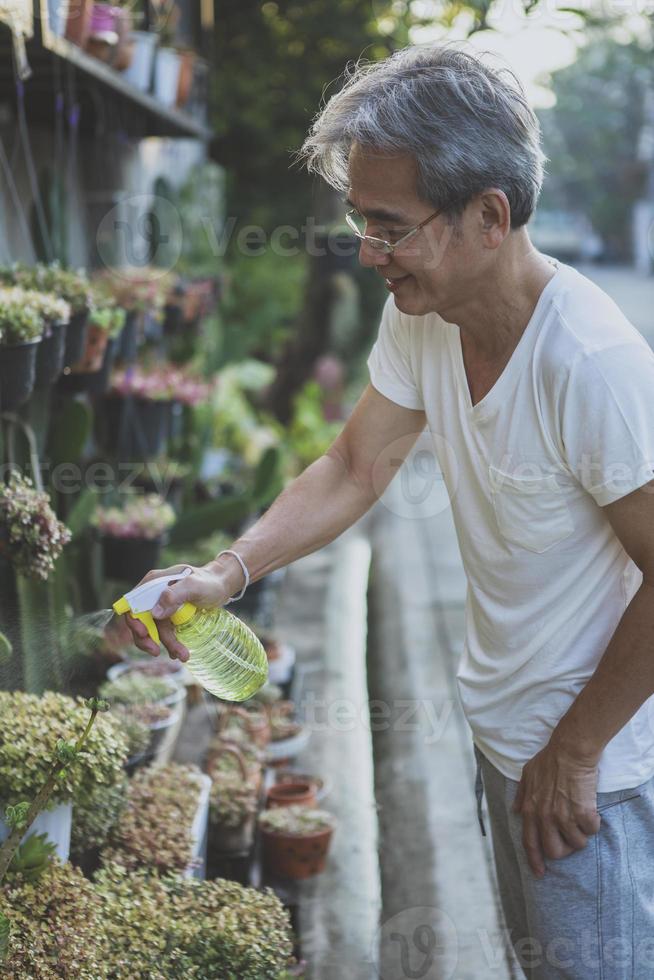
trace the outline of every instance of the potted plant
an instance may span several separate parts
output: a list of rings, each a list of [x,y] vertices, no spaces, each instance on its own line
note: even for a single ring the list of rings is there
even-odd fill
[[[99,863],[99,851],[107,844],[110,834],[119,821],[127,805],[128,789],[128,779],[126,771],[127,758],[122,774],[115,783],[108,785],[99,783],[91,788],[89,792],[79,793],[74,802],[71,835],[71,859],[87,873],[96,869]],[[131,748],[125,725],[121,724],[121,730],[127,745],[126,752],[130,754]],[[144,726],[138,726],[143,733],[148,741],[148,733]]]
[[[271,737],[271,725],[266,711],[257,708],[251,709],[229,705],[222,705],[219,711],[216,730],[218,734],[229,738],[231,733],[234,728],[243,730],[251,742],[263,750],[268,744]]]
[[[91,285],[86,273],[80,269],[76,271],[63,268],[57,261],[49,264],[40,263],[33,266],[17,263],[3,269],[0,275],[6,282],[8,277],[17,285],[27,289],[56,294],[69,304],[71,313],[67,331],[64,361],[67,366],[81,358],[85,342],[88,314],[93,304]]]
[[[172,507],[157,494],[133,494],[123,506],[100,508],[95,513],[93,521],[101,537],[105,573],[107,577],[119,580],[137,581],[153,568],[158,567],[160,551],[165,540],[166,532],[175,522],[176,516]]]
[[[126,808],[111,834],[109,842],[101,856],[102,863],[115,862],[130,870],[145,867],[155,870],[159,873],[174,872],[191,874],[195,862],[202,863],[201,847],[206,846],[206,835],[210,781],[195,766],[172,764],[160,768],[139,770],[130,781]]]
[[[50,505],[47,492],[35,490],[31,479],[13,471],[6,485],[0,483],[0,555],[6,558],[18,573],[28,578],[46,581],[54,568],[55,562],[71,538],[69,529],[58,520]]]
[[[120,783],[127,746],[116,719],[107,714],[98,719],[95,725],[89,728],[88,703],[49,691],[42,696],[2,691],[0,697],[0,801],[2,808],[23,806],[24,799],[43,800],[47,805],[32,822],[34,832],[45,833],[54,844],[61,859],[66,860],[69,854],[73,800],[87,798],[99,784],[109,787]],[[76,765],[67,765],[60,752],[72,730],[83,735],[83,750],[72,754]],[[6,819],[0,822],[0,839],[10,838],[10,827]],[[18,839],[30,829],[29,823],[25,828],[19,827]]]
[[[210,805],[211,851],[222,853],[241,853],[249,851],[253,845],[255,818],[257,810],[260,784],[260,770],[247,765],[244,756],[237,745],[224,742],[214,748],[209,768],[211,783]],[[235,759],[235,767],[223,764],[227,758]]]
[[[102,442],[108,452],[117,454],[124,458],[144,460],[162,454],[170,432],[171,414],[174,392],[168,376],[160,370],[145,370],[137,366],[114,372],[109,393],[104,400],[104,429],[101,435]]]
[[[105,980],[108,976],[109,951],[104,941],[101,898],[96,893],[94,885],[72,864],[48,860],[36,875],[33,871],[18,870],[10,874],[0,888],[0,907],[12,926],[1,974],[8,979],[69,977],[84,980]]]
[[[314,781],[298,777],[293,779],[288,779],[270,786],[266,793],[266,807],[270,809],[283,806],[300,805],[316,809],[317,803],[317,785]]]
[[[61,380],[61,389],[71,393],[85,391],[96,395],[104,393],[108,387],[119,336],[124,328],[126,316],[126,312],[112,301],[105,301],[100,305],[96,305],[89,313],[85,348],[81,358],[67,369]]]
[[[40,317],[44,326],[41,342],[37,349],[35,372],[35,388],[40,389],[54,383],[61,373],[64,363],[64,357],[68,326],[71,314],[70,304],[53,293],[30,291],[30,301]]]
[[[334,817],[326,811],[297,805],[268,809],[261,813],[258,821],[262,839],[264,864],[270,873],[286,878],[303,879],[323,871],[336,822]]]
[[[43,331],[43,322],[38,312],[28,301],[28,295],[23,288],[8,286],[0,289],[0,410],[13,411],[28,400],[34,388],[37,350]]]
[[[149,677],[141,672],[129,672],[102,684],[99,690],[101,697],[111,701],[113,710],[123,718],[132,719],[146,726],[150,734],[147,755],[151,757],[161,755],[168,742],[173,739],[182,722],[184,702],[186,695],[185,688],[163,677]]]
[[[288,912],[272,890],[258,891],[227,880],[198,881],[177,876],[159,876],[146,869],[130,872],[117,863],[108,863],[95,877],[94,888],[102,903],[103,934],[107,943],[107,960],[110,979],[164,977],[196,977],[205,980],[279,980],[285,969],[293,965],[293,945]]]

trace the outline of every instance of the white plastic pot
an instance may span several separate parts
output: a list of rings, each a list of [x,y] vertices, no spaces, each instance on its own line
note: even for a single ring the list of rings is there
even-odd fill
[[[171,48],[160,48],[157,52],[155,60],[154,77],[154,85],[153,89],[155,97],[167,108],[172,108],[176,106],[181,64],[181,57],[177,51]]]
[[[191,837],[193,842],[192,859],[189,865],[183,873],[184,877],[194,877],[200,879],[204,879],[206,875],[209,805],[210,794],[212,783],[210,777],[203,773],[197,775],[201,788],[200,797],[191,830]]]
[[[133,47],[133,54],[131,64],[123,73],[123,77],[137,89],[146,92],[150,90],[154,58],[157,41],[157,33],[142,31],[132,31],[130,37]]]
[[[69,856],[72,822],[72,801],[58,804],[54,809],[42,811],[38,816],[25,835],[22,840],[34,834],[41,834],[45,833],[50,841],[55,844],[58,857],[63,861],[67,861]],[[4,819],[0,819],[0,842],[4,841],[9,835],[9,829]]]

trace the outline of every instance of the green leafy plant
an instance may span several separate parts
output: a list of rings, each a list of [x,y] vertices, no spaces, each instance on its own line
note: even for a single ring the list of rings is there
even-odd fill
[[[336,822],[334,816],[325,810],[313,809],[299,805],[292,806],[274,808],[262,812],[259,816],[259,826],[269,831],[302,836],[316,833],[334,827]]]
[[[21,874],[26,881],[37,881],[51,864],[56,854],[56,845],[48,839],[47,834],[31,834],[23,843],[19,845],[11,861],[8,871],[14,874]]]
[[[107,946],[108,974],[111,980],[230,980],[279,980],[280,975],[292,962],[292,940],[288,913],[272,890],[258,891],[227,880],[200,881],[172,876],[161,877],[143,870],[129,873],[123,866],[112,863],[102,868],[95,878],[95,889],[100,898]]]
[[[186,869],[191,860],[193,843],[190,831],[200,796],[199,771],[196,767],[172,764],[162,768],[139,770],[130,781],[126,808],[111,835],[108,847],[102,854],[103,862],[117,862],[127,868],[150,867],[161,872]]]
[[[29,578],[47,580],[54,567],[55,562],[66,544],[70,541],[71,535],[67,527],[57,519],[46,492],[36,490],[30,478],[13,471],[7,485],[0,485],[0,554],[4,554],[12,563],[17,571]]]
[[[71,853],[79,857],[88,850],[105,846],[112,831],[118,823],[127,804],[128,786],[128,776],[124,775],[111,785],[98,783],[87,792],[78,796],[75,801],[71,834]],[[144,726],[139,725],[139,730],[145,733],[147,747],[149,740],[149,734]],[[129,733],[123,724],[123,733],[129,742]],[[128,752],[132,754],[130,745]]]
[[[52,776],[55,757],[57,777],[52,786],[54,803],[77,799],[90,792],[95,785],[112,786],[121,780],[127,745],[118,720],[109,713],[103,713],[87,732],[90,704],[104,704],[97,698],[87,702],[52,692],[40,696],[18,692],[0,691],[0,804],[13,806],[36,795]],[[84,731],[83,741],[75,756],[75,766],[62,759],[71,731]]]
[[[40,836],[33,835],[21,845],[21,841],[41,811],[46,807],[61,785],[67,778],[72,765],[77,761],[90,734],[98,713],[108,711],[108,703],[97,698],[91,698],[84,704],[90,713],[83,730],[75,742],[69,742],[61,738],[57,740],[47,766],[45,778],[31,802],[23,800],[15,804],[7,804],[5,811],[5,818],[10,833],[0,848],[0,882],[13,862],[28,880],[33,880],[41,875],[50,863],[52,851]],[[0,932],[3,938],[2,947],[8,953],[12,920],[0,910]]]
[[[110,338],[114,338],[118,336],[124,327],[126,315],[125,310],[115,305],[106,305],[94,309],[90,314],[89,319],[90,324],[106,332]]]
[[[42,335],[44,324],[39,312],[34,305],[29,302],[29,293],[18,287],[0,288],[0,342],[5,345],[16,345],[26,343],[37,339]]]

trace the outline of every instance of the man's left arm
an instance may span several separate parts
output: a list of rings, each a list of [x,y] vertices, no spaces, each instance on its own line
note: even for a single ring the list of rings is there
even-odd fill
[[[605,506],[603,510],[626,551],[643,573],[643,581],[624,613],[594,673],[554,730],[547,746],[524,766],[514,808],[523,818],[523,841],[531,869],[539,877],[545,873],[545,858],[558,859],[586,846],[589,836],[599,831],[600,817],[596,808],[597,768],[603,749],[654,692],[654,486],[652,482]]]

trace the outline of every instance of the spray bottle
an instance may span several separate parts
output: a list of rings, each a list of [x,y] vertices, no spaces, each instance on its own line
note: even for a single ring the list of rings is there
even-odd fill
[[[268,675],[268,662],[264,648],[252,630],[238,618],[223,608],[200,609],[190,602],[185,602],[170,617],[177,638],[189,651],[189,658],[185,665],[205,689],[219,698],[234,701],[243,701],[250,697],[266,682]],[[160,643],[159,633],[151,611],[168,585],[192,574],[193,569],[188,567],[175,575],[158,577],[137,587],[124,595],[112,605],[116,615],[130,614],[144,623],[154,643]]]

